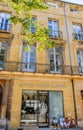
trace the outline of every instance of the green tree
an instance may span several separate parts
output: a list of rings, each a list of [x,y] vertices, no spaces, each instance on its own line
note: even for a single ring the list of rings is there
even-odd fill
[[[49,30],[45,28],[42,28],[42,26],[35,23],[33,19],[32,13],[31,12],[35,10],[41,10],[48,9],[48,7],[43,1],[39,0],[0,0],[3,2],[7,2],[8,6],[12,8],[14,12],[14,13],[13,17],[12,15],[10,19],[14,24],[21,23],[23,28],[23,29],[22,33],[26,35],[24,35],[24,40],[30,45],[32,45],[36,43],[37,43],[37,49],[41,50],[43,49],[47,49],[53,47],[55,44],[55,42],[49,38]],[[35,32],[33,33],[31,32],[31,28],[30,30],[32,24],[33,24],[35,28]],[[29,49],[27,45],[26,51],[28,49]]]

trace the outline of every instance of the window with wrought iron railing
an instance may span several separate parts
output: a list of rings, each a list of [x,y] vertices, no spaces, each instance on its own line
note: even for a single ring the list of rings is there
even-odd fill
[[[80,24],[73,24],[73,39],[79,40],[83,40],[83,32],[82,25]]]
[[[10,19],[10,14],[1,12],[0,15],[0,30],[6,31],[10,31],[11,27],[9,17]]]

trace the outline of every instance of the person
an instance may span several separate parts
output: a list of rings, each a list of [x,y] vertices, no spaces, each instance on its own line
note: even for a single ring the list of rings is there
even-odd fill
[[[74,118],[72,118],[71,121],[71,128],[76,128],[76,123]]]
[[[65,120],[65,128],[70,128],[70,124],[71,124],[69,119],[66,117]]]
[[[65,118],[60,118],[60,126],[62,129],[65,128]]]
[[[57,117],[53,117],[52,124],[55,129],[58,128],[58,122],[56,118]]]

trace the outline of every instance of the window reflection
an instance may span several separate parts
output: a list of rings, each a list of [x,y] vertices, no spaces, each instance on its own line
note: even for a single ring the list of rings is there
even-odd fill
[[[22,100],[21,116],[21,126],[24,125],[22,126],[27,126],[28,124],[28,126],[32,124],[35,125],[37,124],[37,92],[35,91],[23,91]]]

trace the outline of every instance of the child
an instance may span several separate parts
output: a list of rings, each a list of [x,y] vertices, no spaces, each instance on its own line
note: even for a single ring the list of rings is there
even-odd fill
[[[72,118],[71,121],[71,126],[72,128],[76,128],[76,123],[74,118]]]
[[[70,128],[70,124],[71,124],[69,119],[66,117],[65,122],[65,126],[66,128]]]
[[[60,125],[62,129],[65,128],[65,118],[61,118],[60,121]]]
[[[58,122],[56,118],[57,117],[53,117],[52,124],[55,129],[58,128]]]

